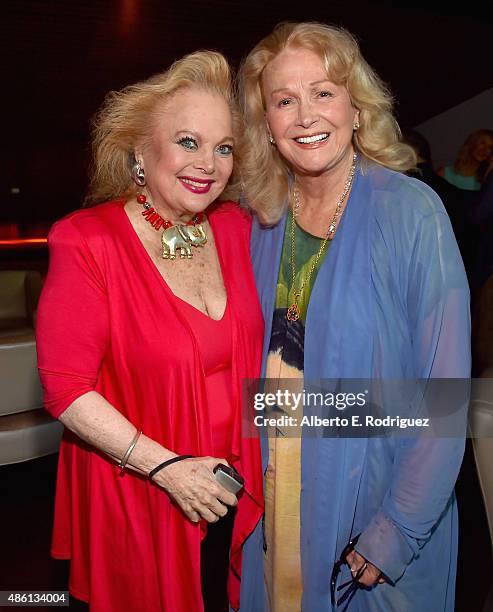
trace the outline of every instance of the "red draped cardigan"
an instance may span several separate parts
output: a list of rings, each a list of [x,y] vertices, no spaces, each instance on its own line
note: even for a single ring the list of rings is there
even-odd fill
[[[37,316],[38,363],[47,410],[57,418],[75,399],[93,389],[102,395],[143,433],[178,454],[213,455],[212,435],[205,387],[204,370],[194,333],[170,290],[136,234],[125,211],[123,201],[115,201],[73,213],[54,225],[49,237],[50,265]],[[67,431],[60,450],[52,556],[71,560],[70,590],[75,596],[90,603],[92,612],[131,611],[201,612],[200,543],[206,528],[189,521],[163,490],[145,478],[130,472],[121,476],[114,462]],[[210,210],[209,219],[214,235],[230,308],[233,344],[232,373],[235,422],[232,433],[232,463],[245,479],[245,489],[240,498],[233,533],[228,589],[231,605],[238,609],[242,545],[258,521],[263,509],[259,440],[242,436],[242,380],[259,376],[263,323],[249,257],[250,217],[233,203],[221,203]]]

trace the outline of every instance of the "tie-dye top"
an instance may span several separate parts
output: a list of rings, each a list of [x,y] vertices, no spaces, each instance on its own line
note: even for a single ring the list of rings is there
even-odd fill
[[[266,473],[265,496],[265,576],[270,612],[300,612],[303,588],[301,573],[300,542],[301,438],[293,434],[292,427],[288,436],[278,427],[269,434],[269,463]],[[279,379],[294,379],[290,388],[303,387],[304,341],[306,317],[311,291],[319,269],[330,245],[329,241],[308,283],[297,303],[301,312],[298,321],[288,322],[286,318],[287,310],[294,300],[294,295],[308,275],[310,267],[320,248],[323,239],[311,235],[295,224],[295,250],[296,276],[293,288],[291,255],[292,243],[292,214],[289,213],[285,231],[276,294],[275,306],[266,372],[266,376],[273,391],[277,388]],[[280,387],[285,388],[287,384],[281,383]]]

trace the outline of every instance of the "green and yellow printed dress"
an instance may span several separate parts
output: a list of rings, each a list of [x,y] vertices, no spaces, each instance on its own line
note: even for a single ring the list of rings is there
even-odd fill
[[[293,435],[293,427],[288,433],[278,426],[269,436],[269,464],[266,472],[265,493],[265,579],[271,612],[300,612],[303,587],[301,572],[300,549],[301,436]],[[308,283],[306,281],[310,268],[324,240],[308,233],[295,223],[295,262],[296,276],[293,288],[291,255],[292,241],[292,215],[290,211],[286,224],[277,287],[271,338],[266,368],[269,390],[277,389],[279,379],[293,379],[293,385],[288,385],[291,391],[303,391],[304,343],[306,315],[311,291],[319,268],[330,245],[328,241]],[[306,283],[302,294],[297,301],[301,314],[297,321],[289,322],[286,317],[288,307],[293,303],[295,291],[299,289],[305,279]],[[280,383],[279,388],[285,389],[287,383]],[[295,414],[300,418],[300,411]]]

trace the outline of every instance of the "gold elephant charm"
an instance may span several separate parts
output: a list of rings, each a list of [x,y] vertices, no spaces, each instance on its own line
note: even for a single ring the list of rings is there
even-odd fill
[[[176,252],[180,249],[180,258],[192,258],[192,246],[197,247],[202,246],[208,241],[204,230],[201,224],[191,225],[177,224],[165,229],[162,234],[162,244],[163,250],[162,255],[163,259],[170,259],[172,260],[176,258]]]

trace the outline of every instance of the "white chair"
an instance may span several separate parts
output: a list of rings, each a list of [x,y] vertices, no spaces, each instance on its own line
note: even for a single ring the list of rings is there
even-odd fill
[[[481,378],[474,381],[471,391],[470,418],[470,426],[477,470],[483,497],[490,533],[491,542],[493,547],[493,366],[484,372]],[[493,582],[484,607],[482,612],[493,612]]]
[[[34,323],[38,301],[42,286],[42,276],[38,271],[18,270],[0,270],[0,339],[5,336],[10,337],[29,334],[34,338]]]
[[[58,451],[63,426],[49,415],[42,407],[42,392],[38,376],[33,324],[41,285],[41,276],[38,272],[20,271],[0,271],[0,465],[15,463],[48,455]]]

